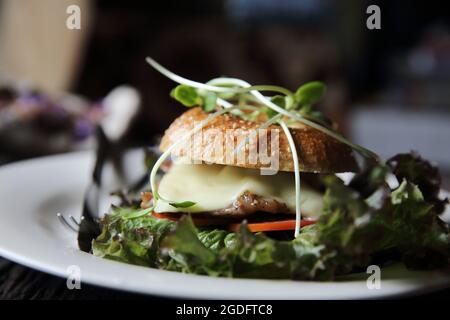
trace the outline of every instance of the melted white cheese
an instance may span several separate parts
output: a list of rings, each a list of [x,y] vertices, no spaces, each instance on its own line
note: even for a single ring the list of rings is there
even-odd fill
[[[155,212],[202,212],[216,210],[228,207],[242,194],[247,191],[268,199],[273,199],[286,204],[291,211],[295,213],[295,188],[294,173],[280,172],[274,175],[261,175],[258,169],[247,169],[233,166],[198,164],[190,164],[174,163],[168,172],[163,177],[159,186],[159,194],[164,198],[174,202],[192,201],[197,204],[188,208],[176,208],[163,201],[157,201]],[[301,211],[306,216],[319,216],[322,210],[322,194],[303,183],[301,187]]]

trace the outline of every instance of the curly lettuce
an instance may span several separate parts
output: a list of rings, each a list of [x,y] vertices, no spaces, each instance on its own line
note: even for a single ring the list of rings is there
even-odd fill
[[[251,233],[244,222],[238,232],[215,229],[198,230],[189,215],[176,222],[158,219],[148,215],[132,214],[140,209],[126,208],[116,208],[102,220],[102,233],[93,243],[93,255],[133,264],[187,273],[226,277],[314,280],[331,280],[339,275],[346,274],[373,263],[384,264],[394,260],[402,261],[409,269],[432,269],[448,266],[450,254],[450,240],[448,226],[438,217],[448,200],[440,200],[437,195],[440,185],[438,170],[415,154],[396,155],[384,165],[377,164],[367,168],[353,178],[347,185],[333,174],[322,178],[325,186],[323,213],[317,223],[303,228],[299,237],[291,241],[274,240],[263,233]],[[385,181],[388,173],[394,174],[399,182],[399,186],[392,190]]]

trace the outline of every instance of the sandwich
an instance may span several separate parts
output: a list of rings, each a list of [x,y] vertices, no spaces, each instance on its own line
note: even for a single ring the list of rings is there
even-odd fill
[[[100,222],[102,233],[92,242],[92,252],[96,256],[159,269],[214,276],[256,278],[276,278],[300,280],[332,280],[341,275],[359,271],[373,263],[382,267],[394,261],[401,262],[411,269],[433,269],[449,266],[450,239],[448,226],[440,217],[449,200],[440,198],[440,175],[436,167],[415,153],[402,153],[384,162],[373,152],[350,141],[338,132],[336,125],[313,107],[325,94],[326,86],[318,80],[302,85],[294,92],[282,87],[270,85],[253,86],[238,78],[217,78],[205,83],[196,82],[172,73],[149,57],[146,61],[155,69],[178,83],[169,95],[189,109],[168,126],[159,145],[160,153],[149,170],[150,186],[140,196],[139,206],[128,202],[112,208]]]
[[[295,191],[294,162],[286,135],[282,134],[278,125],[271,125],[265,129],[270,132],[278,133],[277,150],[277,171],[267,175],[260,169],[268,169],[261,161],[249,162],[250,154],[249,141],[242,146],[242,161],[238,161],[239,155],[234,152],[241,141],[252,134],[267,118],[256,121],[244,120],[234,114],[223,114],[207,124],[202,128],[201,136],[195,144],[191,141],[185,142],[189,147],[181,148],[171,154],[179,159],[172,162],[166,173],[162,177],[158,187],[158,194],[171,201],[156,201],[153,211],[157,216],[177,219],[186,214],[190,214],[194,222],[201,220],[203,224],[223,226],[235,229],[237,224],[245,220],[251,229],[262,231],[295,230],[296,198]],[[351,148],[319,131],[305,126],[289,128],[298,151],[298,159],[302,180],[300,192],[300,210],[303,224],[314,221],[322,211],[323,188],[319,178],[320,174],[352,172],[358,169]],[[199,107],[194,107],[187,111],[173,122],[162,138],[159,149],[166,152],[184,133],[193,130],[194,124],[204,121],[209,115]],[[142,207],[147,208],[152,205],[154,199],[150,193],[144,193]],[[170,203],[181,203],[186,201],[193,202],[192,206],[174,206]],[[217,140],[222,144],[212,153],[210,146],[217,145]],[[259,144],[260,135],[255,135],[254,144]],[[223,155],[227,149],[231,151],[228,156]]]

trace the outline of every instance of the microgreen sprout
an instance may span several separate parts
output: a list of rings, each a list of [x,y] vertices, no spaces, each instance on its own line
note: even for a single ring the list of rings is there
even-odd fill
[[[297,151],[296,148],[295,143],[287,125],[283,120],[279,120],[278,122],[282,128],[288,140],[292,155],[293,159],[294,167],[295,189],[296,211],[296,221],[295,226],[294,237],[297,238],[300,232],[301,222],[301,211],[300,207],[301,201],[300,176],[300,171]]]
[[[190,201],[184,201],[182,202],[174,202],[168,203],[172,206],[176,208],[187,208],[195,205],[197,203]]]
[[[217,95],[213,92],[209,92],[204,96],[203,100],[202,109],[206,112],[210,112],[214,110],[216,108],[217,104]]]
[[[213,79],[205,84],[184,78],[170,71],[148,56],[145,60],[154,68],[165,76],[179,84],[170,95],[188,107],[198,105],[206,112],[212,112],[217,109],[216,104],[220,105],[224,108],[211,114],[208,118],[197,127],[192,130],[182,139],[177,141],[166,150],[157,161],[152,170],[150,178],[155,201],[159,199],[169,202],[173,207],[188,207],[196,204],[188,200],[177,204],[165,199],[158,194],[155,181],[156,172],[161,164],[177,146],[203,127],[208,122],[226,112],[230,112],[247,120],[254,120],[263,114],[269,119],[258,128],[261,129],[267,127],[274,123],[278,123],[282,128],[288,140],[293,158],[295,175],[296,201],[296,220],[295,237],[299,235],[301,218],[300,205],[300,168],[295,144],[286,122],[299,122],[320,131],[342,143],[347,145],[362,155],[379,161],[378,155],[367,149],[350,141],[332,129],[326,118],[318,111],[312,109],[312,105],[320,101],[326,92],[326,87],[322,82],[316,81],[307,83],[299,87],[295,93],[283,87],[270,85],[251,85],[247,82],[240,79],[224,77]],[[236,154],[256,132],[255,129],[235,150]],[[264,96],[260,91],[277,93],[273,96]],[[251,113],[243,112],[244,109],[253,110]],[[283,117],[288,118],[285,122]]]
[[[178,101],[187,107],[191,107],[200,105],[202,102],[201,97],[200,97],[195,89],[189,86],[185,85],[178,85],[170,92],[170,96]]]
[[[127,220],[129,219],[133,219],[141,217],[146,215],[153,211],[153,207],[151,207],[137,211],[135,211],[128,213],[124,214],[122,218]]]
[[[319,81],[313,81],[300,86],[297,90],[295,94],[295,99],[300,105],[305,107],[310,108],[312,104],[319,102],[323,97],[326,91],[326,85]]]

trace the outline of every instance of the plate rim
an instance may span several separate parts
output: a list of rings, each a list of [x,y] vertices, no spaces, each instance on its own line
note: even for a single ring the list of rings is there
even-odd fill
[[[302,284],[307,286],[319,284],[326,285],[333,287],[339,287],[349,282],[318,282],[283,280],[249,279],[217,278],[200,275],[183,274],[178,272],[174,272],[124,264],[122,263],[99,258],[86,253],[82,253],[91,258],[102,260],[101,264],[111,264],[136,268],[141,268],[156,275],[161,274],[178,278],[184,278],[200,282],[211,281],[223,283],[246,284],[251,284],[258,283],[269,286],[277,285],[285,285],[287,283],[298,285],[300,287]],[[83,277],[82,282],[106,288],[137,293],[176,298],[182,297],[210,299],[217,299],[218,296],[207,297],[204,292],[187,291],[183,294],[168,290],[159,290],[162,288],[144,287],[122,287],[119,283],[101,281],[93,275],[89,274]],[[441,288],[450,287],[450,278],[446,278],[447,282],[436,283],[426,287],[418,287],[388,292],[381,290],[366,290],[367,294],[356,297],[353,295],[334,295],[326,294],[322,297],[313,295],[313,299],[354,299],[389,298],[415,294],[437,290]],[[67,273],[59,267],[45,262],[30,258],[23,254],[11,251],[0,242],[0,255],[7,259],[34,269],[63,278],[67,278]],[[94,154],[90,151],[77,151],[68,153],[48,156],[14,162],[0,167],[0,176],[6,171],[13,169],[19,170],[23,167],[32,166],[40,162],[45,162],[50,160],[57,161],[69,161],[74,157],[78,157],[87,162],[92,161]],[[283,294],[279,296],[274,296],[258,297],[258,299],[264,300],[275,299],[287,299]],[[249,299],[244,297],[236,297],[226,296],[221,299]],[[72,248],[73,251],[79,251]]]

